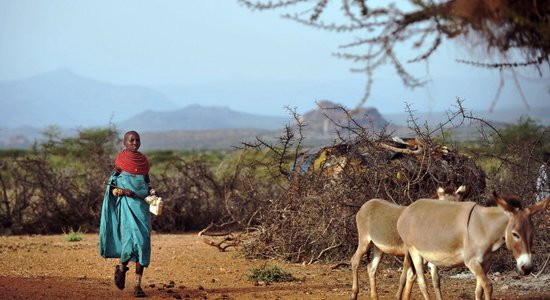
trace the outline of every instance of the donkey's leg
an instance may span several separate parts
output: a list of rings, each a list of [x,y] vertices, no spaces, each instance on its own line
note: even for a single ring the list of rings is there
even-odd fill
[[[376,282],[376,274],[378,266],[383,256],[383,252],[375,245],[373,245],[373,257],[371,261],[367,266],[368,270],[369,279],[371,292],[371,298],[376,300],[377,299],[378,299],[377,295]]]
[[[424,275],[423,262],[424,261],[421,255],[414,249],[409,249],[409,253],[417,275],[417,280],[422,294],[425,300],[429,300],[430,299],[426,284]]]
[[[358,286],[358,270],[361,260],[365,253],[369,250],[370,244],[370,239],[359,239],[358,247],[355,253],[351,259],[352,281],[352,292],[351,299],[356,299],[359,291]]]
[[[400,279],[400,288],[397,295],[396,294],[397,299],[409,300],[412,288],[416,275],[411,260],[410,255],[407,253],[404,258],[403,269]]]
[[[440,279],[437,266],[434,265],[430,263],[428,263],[428,265],[430,268],[431,275],[436,297],[439,300],[443,300],[440,286]]]
[[[482,292],[485,300],[490,300],[492,295],[492,284],[490,280],[486,274],[486,267],[480,264],[476,259],[471,259],[466,265],[470,270],[476,277],[476,283],[475,296],[476,300],[481,300]]]

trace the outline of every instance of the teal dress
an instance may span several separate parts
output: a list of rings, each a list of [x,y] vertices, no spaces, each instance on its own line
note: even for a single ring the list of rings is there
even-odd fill
[[[146,267],[150,264],[151,244],[151,219],[149,211],[149,204],[143,200],[148,194],[148,186],[144,175],[135,175],[123,171],[119,174],[113,172],[109,179],[109,184],[134,191],[137,197],[122,196],[118,197],[112,195],[110,185],[106,189],[102,209],[100,225],[100,232],[99,247],[100,255],[105,258],[120,258],[120,263],[126,263],[130,261],[139,262],[142,266]]]

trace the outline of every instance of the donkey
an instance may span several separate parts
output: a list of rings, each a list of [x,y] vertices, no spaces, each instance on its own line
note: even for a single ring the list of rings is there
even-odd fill
[[[486,273],[490,265],[492,254],[505,243],[515,258],[518,271],[523,274],[529,274],[532,269],[532,244],[534,227],[531,221],[531,216],[539,211],[545,209],[550,202],[550,198],[523,209],[517,197],[504,197],[492,192],[498,207],[486,207],[480,206],[473,202],[461,202],[461,203],[420,199],[408,206],[399,217],[397,224],[397,230],[407,248],[409,254],[405,260],[411,260],[416,271],[418,284],[425,299],[429,299],[424,277],[423,264],[424,259],[437,266],[455,267],[466,266],[476,277],[475,299],[480,300],[483,294],[486,300],[491,299],[492,293],[492,284]],[[441,298],[440,289],[437,296]]]
[[[380,261],[384,253],[397,256],[405,256],[406,252],[406,248],[398,234],[396,225],[397,221],[405,206],[397,205],[381,199],[371,199],[362,206],[356,215],[356,221],[358,233],[358,247],[351,259],[352,279],[352,299],[357,299],[358,291],[358,268],[362,258],[372,245],[373,251],[373,258],[367,267],[370,284],[370,291],[372,299],[378,299],[375,276]],[[460,186],[454,193],[451,191],[446,191],[441,187],[437,189],[437,196],[440,200],[455,201],[460,201],[466,196],[467,190],[465,186]],[[409,267],[407,260],[407,265],[404,265],[400,280],[400,284],[397,297],[401,299],[406,280],[410,282],[415,279],[412,271],[408,273]],[[407,284],[406,292],[410,291],[410,284]],[[431,273],[438,271],[433,269]]]

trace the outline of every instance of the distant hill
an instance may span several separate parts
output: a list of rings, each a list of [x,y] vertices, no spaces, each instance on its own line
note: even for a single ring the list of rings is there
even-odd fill
[[[121,121],[145,110],[172,110],[178,107],[161,93],[151,89],[139,86],[125,86],[106,83],[84,77],[67,70],[58,70],[24,79],[0,82],[0,106],[3,110],[0,114],[0,127],[10,127],[29,126],[39,128],[54,124],[63,127],[107,126],[110,121]]]
[[[207,130],[186,130],[160,131],[148,130],[149,123],[145,125],[141,133],[143,142],[142,146],[144,150],[177,149],[221,149],[242,146],[242,142],[255,142],[257,137],[269,142],[275,142],[280,137],[284,135],[284,126],[291,123],[287,118],[270,117],[246,114],[232,111],[226,108],[214,107],[203,107],[195,105],[173,113],[153,114],[162,118],[162,123],[151,125],[153,129],[157,125],[161,128],[167,126],[164,122],[170,122],[170,116],[175,118],[174,122],[183,121],[182,125],[193,126],[188,120],[196,120],[195,126],[221,126]],[[344,125],[348,123],[348,117],[339,104],[328,101],[320,101],[318,108],[306,112],[302,117],[302,121],[305,126],[303,133],[306,138],[303,142],[305,146],[316,146],[329,144],[337,138],[336,129],[343,130],[333,123]],[[379,130],[388,124],[375,108],[365,108],[353,113],[354,120],[362,126]],[[135,121],[144,124],[144,120],[140,117]],[[330,120],[325,116],[329,116]]]
[[[0,149],[5,148],[25,149],[30,148],[35,140],[39,137],[40,133],[38,129],[31,127],[19,127],[7,129],[5,128],[0,128]]]
[[[370,128],[378,131],[389,123],[382,116],[376,108],[370,107],[363,107],[355,111],[345,107],[340,104],[325,100],[317,102],[319,107],[303,114],[303,121],[306,126],[305,130],[309,132],[328,134],[333,134],[342,127],[354,127],[360,125],[366,128]],[[351,117],[356,124],[350,122],[350,117]]]
[[[142,141],[141,151],[182,149],[189,150],[204,150],[231,149],[237,147],[243,147],[242,142],[254,142],[257,137],[271,141],[280,134],[278,131],[273,131],[257,129],[217,129],[217,130],[191,131],[144,132],[140,133]]]
[[[282,128],[291,120],[287,117],[267,116],[258,115],[234,111],[226,107],[212,106],[208,107],[197,105],[191,105],[184,108],[172,111],[161,112],[149,111],[143,112],[117,124],[117,126],[123,130],[149,131],[155,132],[181,130],[186,131],[198,131],[228,129],[272,129]]]
[[[117,125],[121,134],[125,131],[131,129],[138,130],[142,136],[142,151],[173,149],[227,149],[242,146],[242,142],[254,142],[258,137],[266,141],[275,142],[280,137],[284,135],[284,125],[291,124],[288,119],[280,117],[262,116],[233,111],[223,107],[205,107],[197,105],[192,105],[185,108],[167,112],[158,112],[150,111],[139,114]],[[330,144],[337,137],[336,132],[345,133],[342,127],[348,126],[355,127],[355,123],[349,123],[348,117],[339,104],[328,101],[319,101],[319,107],[303,114],[301,120],[304,124],[303,133],[306,138],[303,142],[303,146],[317,146]],[[377,131],[385,127],[396,136],[405,137],[412,136],[412,131],[402,124],[406,122],[406,115],[396,121],[399,125],[394,124],[396,116],[390,116],[388,120],[379,113],[377,108],[363,108],[353,112],[354,121],[359,125],[365,128],[372,128]],[[10,128],[0,128],[0,148],[29,148],[36,139],[43,138],[39,135],[42,130],[31,127]],[[453,130],[454,139],[461,140],[469,139],[479,135],[478,128],[483,124],[477,122],[468,122],[459,128]],[[432,115],[428,116],[419,113],[418,124],[423,125],[426,118],[430,120],[430,128],[435,129],[435,122],[443,122],[447,119],[445,114]],[[493,127],[500,129],[508,123],[488,120]],[[68,135],[75,134],[75,130],[64,129],[63,134]]]

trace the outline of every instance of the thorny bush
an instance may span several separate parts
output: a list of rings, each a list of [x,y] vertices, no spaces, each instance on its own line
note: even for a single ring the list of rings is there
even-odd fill
[[[453,150],[434,143],[430,140],[414,140],[415,145],[393,142],[385,132],[374,134],[366,128],[341,128],[358,133],[353,140],[344,140],[316,151],[299,153],[296,157],[288,157],[294,166],[285,189],[280,195],[265,195],[271,199],[257,214],[258,225],[253,228],[255,231],[252,239],[243,244],[243,249],[248,255],[284,259],[296,262],[310,263],[317,260],[330,261],[348,260],[357,245],[355,214],[362,204],[373,198],[382,198],[401,205],[407,205],[419,198],[433,197],[438,187],[457,187],[464,184],[471,188],[471,197],[479,197],[485,188],[485,174],[472,159]],[[297,152],[287,148],[300,146],[302,139],[287,129],[287,136],[281,139],[283,146],[275,146],[261,141],[251,146],[268,148],[278,155],[286,155]],[[284,162],[285,160],[278,158],[274,162]]]
[[[99,226],[99,216],[101,209],[102,192],[105,188],[104,181],[110,172],[109,159],[114,154],[115,144],[118,140],[116,132],[113,128],[84,130],[80,132],[76,138],[61,138],[55,127],[46,132],[48,140],[41,144],[36,144],[29,153],[19,153],[15,152],[0,160],[0,183],[2,190],[0,197],[0,232],[4,234],[37,234],[59,233],[65,228],[80,228],[85,232],[95,231]]]
[[[287,128],[278,145],[262,141],[246,146],[261,149],[269,149],[273,156],[273,169],[285,170],[289,165],[293,167],[291,173],[283,172],[278,175],[289,179],[285,189],[275,194],[263,194],[267,199],[255,214],[256,224],[246,229],[252,232],[241,244],[243,253],[251,257],[277,258],[297,262],[311,263],[316,261],[335,262],[348,261],[357,244],[357,234],[354,216],[361,205],[370,199],[381,198],[402,205],[407,205],[420,198],[432,197],[438,187],[454,188],[464,184],[470,188],[468,200],[484,205],[490,205],[493,190],[506,194],[515,194],[523,198],[524,207],[534,203],[534,196],[536,175],[533,169],[540,166],[541,160],[535,160],[535,152],[516,148],[526,144],[524,139],[513,141],[501,135],[496,128],[487,123],[490,132],[482,135],[490,145],[500,144],[508,149],[499,155],[489,148],[471,150],[454,148],[439,143],[432,136],[444,130],[445,123],[433,130],[417,125],[411,113],[412,128],[416,138],[412,144],[405,145],[393,142],[391,135],[383,131],[375,133],[367,128],[346,125],[340,128],[339,136],[333,145],[309,152],[301,149],[302,142],[300,117],[295,114],[297,127]],[[541,213],[533,219],[538,229],[535,241],[535,262],[541,267],[549,254],[543,245],[548,245],[549,237],[548,225]],[[480,121],[465,113],[458,100],[458,110],[449,117],[449,124],[462,125],[467,121]],[[492,269],[514,269],[507,251],[499,251]],[[489,157],[498,161],[498,172],[490,172],[488,178],[478,162]],[[529,146],[539,147],[548,145],[540,142],[548,139],[548,130],[540,127],[538,133]],[[354,136],[343,140],[342,136]]]

